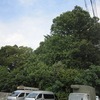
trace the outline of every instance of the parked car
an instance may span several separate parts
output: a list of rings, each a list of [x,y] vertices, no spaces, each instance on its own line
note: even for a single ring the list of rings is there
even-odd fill
[[[33,91],[30,90],[17,90],[13,92],[7,97],[7,100],[24,100],[25,97],[31,92]]]
[[[57,100],[57,98],[53,92],[49,91],[34,91],[32,92],[25,97],[25,100]]]

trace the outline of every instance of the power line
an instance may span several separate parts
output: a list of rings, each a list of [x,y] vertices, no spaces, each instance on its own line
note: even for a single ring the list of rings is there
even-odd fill
[[[84,0],[85,6],[87,11],[89,12],[87,5],[87,4],[86,0]]]
[[[96,0],[92,1],[94,2],[94,8],[96,17],[98,17],[96,5]]]
[[[96,5],[96,0],[89,0],[89,2],[86,0],[84,0],[86,11],[90,12],[89,11],[88,6],[87,4],[90,2],[92,10],[93,17],[98,17],[98,15]]]
[[[93,1],[91,0],[90,1],[92,9],[93,15],[95,18],[95,13],[93,5]]]

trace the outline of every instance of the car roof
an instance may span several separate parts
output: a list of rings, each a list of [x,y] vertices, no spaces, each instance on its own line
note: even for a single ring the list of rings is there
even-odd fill
[[[32,91],[32,93],[42,93],[51,94],[55,94],[53,92],[49,91],[45,91],[39,90],[41,91]]]
[[[30,90],[15,90],[17,91],[13,91],[16,92],[33,92]]]

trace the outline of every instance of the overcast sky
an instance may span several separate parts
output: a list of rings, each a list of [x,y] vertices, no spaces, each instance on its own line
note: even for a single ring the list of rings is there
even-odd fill
[[[84,0],[0,0],[0,47],[7,45],[9,45],[13,46],[14,45],[31,47],[31,48],[36,49],[41,41],[44,41],[44,35],[50,34],[50,29],[52,24],[52,20],[64,12],[69,11],[71,11],[76,5],[80,6],[85,9],[86,9],[85,7]],[[96,0],[97,8],[98,17],[100,14],[99,15],[100,7],[100,0]],[[88,6],[89,10],[90,9],[90,5],[89,0],[87,0]]]

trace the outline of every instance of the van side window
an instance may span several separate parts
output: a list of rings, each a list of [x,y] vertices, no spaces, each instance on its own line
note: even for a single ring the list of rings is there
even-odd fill
[[[39,94],[37,98],[37,99],[42,98],[42,94]]]
[[[83,98],[80,99],[83,100]]]
[[[24,93],[22,93],[18,96],[20,97],[24,97]]]
[[[26,97],[28,94],[30,93],[26,93]]]
[[[54,99],[54,95],[52,94],[44,94],[44,99]]]

